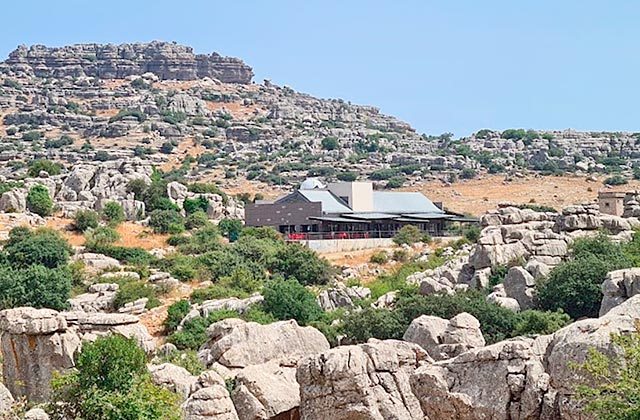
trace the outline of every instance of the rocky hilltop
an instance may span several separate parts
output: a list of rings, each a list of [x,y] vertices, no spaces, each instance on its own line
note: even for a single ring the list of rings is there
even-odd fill
[[[116,45],[108,44],[80,44],[55,48],[38,45],[29,47],[20,46],[10,54],[5,63],[9,70],[18,74],[23,72],[39,77],[80,77],[87,76],[108,79],[121,79],[150,72],[162,79],[191,80],[208,77],[227,83],[249,84],[253,76],[253,70],[241,60],[236,58],[224,57],[216,53],[208,55],[194,54],[192,47],[166,42],[152,42]]]

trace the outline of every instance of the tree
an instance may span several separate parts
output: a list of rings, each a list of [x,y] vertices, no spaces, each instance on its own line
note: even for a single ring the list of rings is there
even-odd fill
[[[636,332],[626,335],[615,334],[611,336],[611,341],[615,350],[615,356],[608,355],[593,348],[589,349],[586,360],[582,365],[570,366],[586,375],[586,380],[577,387],[577,395],[584,401],[586,411],[594,414],[596,418],[604,420],[635,419],[640,418],[640,332]]]
[[[163,143],[160,149],[160,152],[165,154],[169,154],[173,151],[174,147],[175,147],[173,143],[169,141]]]
[[[292,243],[278,249],[271,263],[271,269],[274,274],[280,274],[286,278],[294,278],[304,285],[317,284],[326,284],[333,274],[331,266],[325,258],[320,257],[312,250],[300,244]]]
[[[419,228],[413,225],[404,225],[395,235],[393,240],[396,244],[401,245],[405,244],[410,245],[421,241],[423,235]]]
[[[321,144],[323,149],[329,151],[338,149],[339,145],[338,139],[335,137],[326,137],[322,139]]]
[[[242,221],[238,219],[229,219],[225,218],[219,222],[218,227],[222,235],[226,236],[228,238],[232,241],[237,240],[242,230],[243,226]]]
[[[185,317],[189,312],[191,308],[190,302],[184,299],[171,304],[167,310],[167,317],[164,322],[165,329],[167,332],[171,332],[175,331],[180,323]]]
[[[133,339],[129,339],[116,335],[98,338],[94,343],[84,343],[76,361],[76,370],[56,378],[52,382],[53,393],[50,404],[46,407],[48,413],[54,418],[76,418],[114,420],[176,420],[180,419],[179,398],[176,394],[153,384],[146,369],[146,357],[143,350],[139,348]]]
[[[183,208],[187,214],[191,214],[200,211],[206,213],[209,205],[209,202],[207,198],[203,196],[198,197],[193,199],[187,198],[183,201]]]
[[[71,272],[65,268],[50,269],[40,265],[34,265],[26,268],[17,269],[13,267],[0,266],[0,309],[4,309],[22,306],[29,306],[37,308],[48,308],[62,310],[67,308],[67,301],[70,295],[72,280]]]
[[[56,268],[66,265],[72,251],[70,246],[66,240],[56,231],[50,229],[42,228],[34,231],[26,230],[19,228],[13,228],[9,235],[9,240],[4,249],[6,253],[8,261],[15,267],[25,267],[33,265],[40,265],[50,268]]]
[[[263,305],[266,312],[270,313],[276,318],[282,320],[295,319],[300,325],[305,325],[312,321],[319,319],[322,314],[322,310],[316,301],[315,296],[310,292],[293,277],[287,280],[281,279],[275,279],[266,285],[263,291],[264,301]]]
[[[44,217],[52,214],[53,210],[53,202],[46,187],[40,184],[32,186],[29,191],[26,200],[27,206],[30,211]]]
[[[29,163],[28,175],[32,177],[38,177],[41,171],[47,172],[50,175],[59,175],[61,172],[61,167],[59,164],[49,160],[43,159],[36,159]]]
[[[185,230],[184,219],[177,210],[153,210],[150,214],[149,226],[153,228],[156,233],[179,233]]]
[[[368,307],[360,311],[354,311],[346,315],[340,328],[341,333],[354,342],[363,343],[371,338],[386,339],[401,339],[406,329],[406,325],[396,312],[385,309],[380,309]]]
[[[118,203],[114,201],[108,201],[104,206],[102,213],[103,218],[111,225],[116,225],[120,223],[125,220],[125,215],[123,207]]]
[[[98,227],[99,223],[99,216],[95,211],[91,210],[78,210],[74,216],[74,228],[79,231],[83,232],[91,228],[93,229]]]

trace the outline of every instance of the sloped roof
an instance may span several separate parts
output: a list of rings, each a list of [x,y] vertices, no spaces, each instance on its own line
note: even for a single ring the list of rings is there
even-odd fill
[[[299,193],[311,202],[322,202],[322,211],[325,213],[348,213],[352,211],[345,203],[329,191],[323,190],[298,190]]]
[[[380,191],[373,191],[373,207],[375,212],[386,213],[396,213],[400,214],[415,213],[435,213],[442,214],[445,212],[440,209],[421,193],[417,192],[402,192]]]

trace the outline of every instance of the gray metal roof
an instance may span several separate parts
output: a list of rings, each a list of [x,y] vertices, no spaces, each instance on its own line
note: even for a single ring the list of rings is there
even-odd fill
[[[388,219],[392,219],[398,216],[398,214],[381,213],[373,212],[360,212],[356,213],[344,214],[342,216],[347,218],[354,219],[373,220]]]
[[[401,192],[379,191],[373,191],[373,206],[375,212],[386,213],[398,213],[402,214],[415,213],[445,213],[435,205],[429,199],[419,192]]]
[[[329,191],[319,190],[299,190],[299,193],[303,195],[307,199],[311,202],[322,202],[322,211],[325,213],[348,213],[353,211],[338,198]]]

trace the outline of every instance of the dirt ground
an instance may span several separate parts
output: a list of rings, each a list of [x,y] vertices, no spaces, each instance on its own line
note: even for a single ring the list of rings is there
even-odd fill
[[[504,175],[490,175],[479,179],[460,181],[448,186],[439,181],[434,181],[402,189],[406,191],[419,191],[435,202],[443,202],[445,207],[452,211],[479,216],[489,210],[495,209],[500,202],[510,202],[520,204],[534,204],[550,206],[558,210],[567,205],[591,202],[597,199],[598,190],[612,190],[627,191],[640,189],[640,181],[633,180],[626,185],[610,188],[601,183],[606,177],[602,177],[595,181],[589,181],[585,177],[569,176],[552,176],[517,178],[509,182],[505,182]]]

